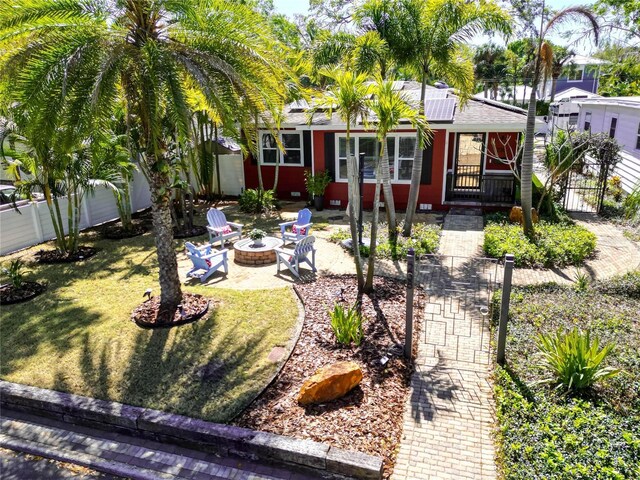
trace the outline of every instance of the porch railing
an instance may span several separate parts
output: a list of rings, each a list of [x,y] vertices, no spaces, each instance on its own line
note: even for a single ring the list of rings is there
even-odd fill
[[[512,175],[481,175],[478,171],[474,172],[469,172],[465,171],[457,175],[451,172],[447,173],[446,190],[446,195],[445,197],[447,201],[470,201],[484,203],[502,203],[511,204],[515,201],[516,185],[515,177]]]

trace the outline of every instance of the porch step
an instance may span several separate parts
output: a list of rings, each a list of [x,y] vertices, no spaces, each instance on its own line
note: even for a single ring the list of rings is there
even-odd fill
[[[450,216],[451,215],[456,215],[477,216],[482,216],[482,209],[480,208],[470,208],[452,207],[449,211]]]

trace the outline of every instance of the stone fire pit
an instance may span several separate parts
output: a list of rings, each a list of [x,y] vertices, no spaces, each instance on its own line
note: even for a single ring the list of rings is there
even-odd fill
[[[238,264],[251,266],[272,264],[276,262],[276,255],[274,248],[282,247],[283,243],[281,239],[267,236],[262,239],[263,245],[259,247],[253,246],[253,240],[249,239],[245,239],[235,242],[234,247],[234,261]]]

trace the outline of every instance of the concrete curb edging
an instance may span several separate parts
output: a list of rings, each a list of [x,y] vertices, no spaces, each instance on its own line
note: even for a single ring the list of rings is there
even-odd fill
[[[184,416],[71,394],[8,382],[0,380],[0,406],[11,409],[51,418],[68,423],[124,433],[153,440],[181,445],[201,451],[223,455],[235,455],[302,468],[311,468],[328,474],[367,479],[382,479],[383,461],[381,457],[337,449],[326,444],[308,440],[301,440],[274,434],[228,425],[218,424]]]

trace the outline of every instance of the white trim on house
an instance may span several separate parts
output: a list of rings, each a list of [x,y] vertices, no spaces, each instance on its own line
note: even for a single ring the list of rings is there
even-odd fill
[[[258,160],[261,166],[275,166],[278,164],[282,167],[304,167],[304,136],[302,131],[292,130],[279,130],[278,134],[281,143],[283,143],[282,136],[285,135],[298,135],[300,139],[300,148],[289,148],[289,150],[300,150],[300,163],[284,163],[285,152],[277,147],[277,145],[264,147],[263,142],[263,136],[266,134],[273,137],[272,131],[264,130],[258,130],[258,143],[259,149]],[[263,154],[265,149],[268,150],[276,150],[277,162],[263,162]]]
[[[400,158],[398,155],[399,151],[399,138],[403,137],[415,139],[415,135],[410,132],[399,132],[395,133],[391,133],[386,137],[396,139],[394,142],[394,162],[393,173],[391,181],[392,184],[411,184],[411,179],[402,180],[397,179],[397,175],[399,171],[398,167]],[[348,183],[348,179],[344,178],[340,178],[340,138],[346,139],[346,133],[336,132],[335,137],[334,153],[335,183]],[[350,133],[350,137],[354,140],[355,151],[351,153],[357,156],[359,138],[372,138],[377,139],[376,134],[367,132],[357,132],[355,133]],[[371,178],[365,178],[364,183],[375,183],[376,180]],[[408,161],[408,157],[402,157],[404,161]]]

